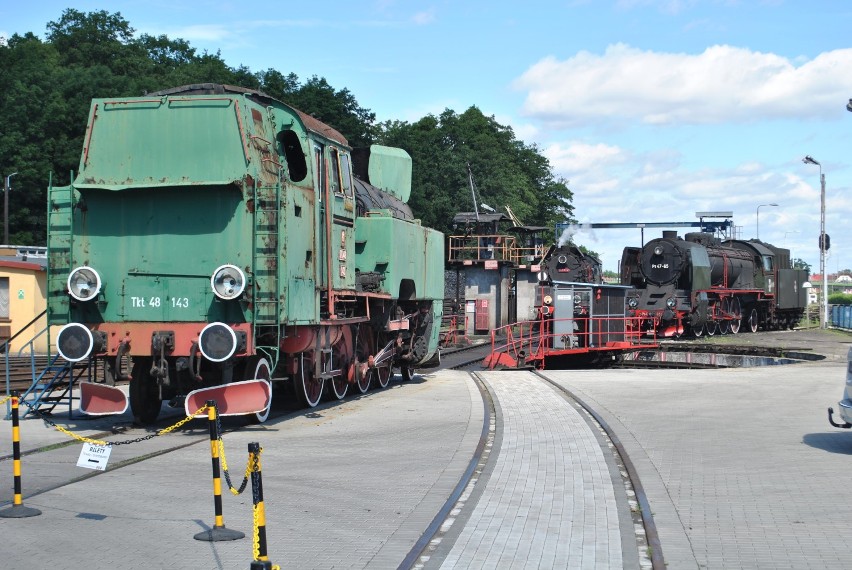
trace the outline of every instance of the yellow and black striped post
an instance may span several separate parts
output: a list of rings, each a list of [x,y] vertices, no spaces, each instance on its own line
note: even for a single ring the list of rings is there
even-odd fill
[[[252,466],[251,473],[251,479],[253,496],[254,528],[254,559],[250,566],[250,570],[272,570],[273,566],[268,557],[267,552],[265,511],[263,497],[260,455],[262,451],[258,442],[248,443],[249,461]]]
[[[18,394],[14,393],[11,400],[12,408],[12,433],[13,455],[14,489],[14,498],[12,506],[0,512],[0,517],[7,518],[22,518],[40,515],[40,510],[24,506],[22,500],[21,467],[20,439],[19,418],[19,403]]]
[[[219,434],[216,405],[215,401],[209,400],[206,404],[208,412],[208,419],[211,449],[213,477],[214,505],[215,522],[212,529],[198,533],[193,537],[197,540],[208,541],[228,541],[244,538],[245,534],[239,531],[227,529],[224,525],[222,509],[219,446]]]

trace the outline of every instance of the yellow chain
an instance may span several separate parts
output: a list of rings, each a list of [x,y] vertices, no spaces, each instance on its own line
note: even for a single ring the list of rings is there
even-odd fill
[[[14,396],[9,395],[7,396],[1,400],[0,401],[0,405],[4,404]]]
[[[259,552],[259,509],[257,504],[253,504],[253,558],[255,561],[259,560],[260,553]]]
[[[74,433],[70,431],[65,428],[58,425],[53,425],[57,430],[73,438],[82,442],[104,446],[109,445],[109,442],[102,440],[97,440],[81,436]]]
[[[207,405],[205,405],[197,410],[197,411],[181,420],[172,426],[163,429],[157,432],[157,435],[164,435],[180,427],[190,421],[203,412],[207,409]]]
[[[104,440],[97,440],[89,438],[76,434],[69,430],[57,424],[53,424],[53,427],[57,430],[79,441],[103,446],[112,445],[112,443]],[[188,416],[171,426],[158,431],[155,435],[157,436],[166,434],[178,428],[206,410],[207,406],[205,405],[190,416]],[[4,402],[0,401],[0,405]]]

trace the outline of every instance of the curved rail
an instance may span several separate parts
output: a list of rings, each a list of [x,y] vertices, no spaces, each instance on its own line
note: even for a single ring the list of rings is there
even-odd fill
[[[653,570],[666,570],[666,565],[656,526],[653,517],[653,513],[640,479],[636,470],[626,450],[612,428],[594,409],[570,390],[562,386],[536,371],[532,371],[534,374],[573,400],[588,413],[606,434],[612,443],[622,462],[627,473],[627,477],[637,498],[641,511],[642,521],[650,552],[651,562]]]
[[[480,439],[469,464],[452,493],[421,536],[397,568],[401,570],[406,570],[414,567],[428,546],[432,543],[436,536],[445,534],[447,530],[441,530],[450,513],[459,502],[463,491],[468,487],[475,473],[481,472],[488,460],[490,453],[485,453],[486,448],[490,450],[493,446],[488,444],[493,442],[494,432],[490,428],[495,417],[495,409],[493,400],[482,379],[476,373],[470,373],[478,388],[483,401],[484,411],[483,424]]]

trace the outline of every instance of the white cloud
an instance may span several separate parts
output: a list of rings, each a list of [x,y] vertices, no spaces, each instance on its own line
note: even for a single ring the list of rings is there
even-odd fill
[[[417,25],[425,25],[433,23],[436,21],[435,9],[431,7],[431,9],[424,11],[419,12],[413,15],[411,19],[412,22]]]
[[[690,168],[683,165],[678,151],[631,151],[615,145],[580,141],[565,141],[549,145],[543,152],[558,175],[566,178],[574,195],[573,203],[578,220],[585,223],[611,223],[696,222],[695,213],[701,211],[732,211],[734,223],[742,240],[757,237],[757,205],[777,203],[778,207],[762,207],[760,211],[760,238],[778,246],[791,248],[795,257],[811,257],[819,222],[819,188],[810,183],[807,169],[792,163],[786,168],[754,161],[742,162],[727,168]],[[660,236],[664,228],[652,228],[624,230],[580,227],[573,240],[587,246],[601,254],[605,269],[616,269],[624,247]],[[852,208],[852,199],[847,203],[839,196],[833,197],[831,206],[838,216]],[[697,229],[672,227],[681,235]]]
[[[583,50],[565,61],[549,56],[532,65],[515,83],[516,88],[527,92],[523,110],[525,115],[548,121],[557,127],[581,126],[596,123],[632,121],[655,125],[729,123],[745,123],[768,118],[822,118],[837,115],[837,101],[844,101],[852,90],[852,49],[840,49],[823,53],[811,60],[799,62],[778,55],[725,45],[710,46],[700,54],[668,53],[640,50],[621,43],[609,46],[601,56]]]

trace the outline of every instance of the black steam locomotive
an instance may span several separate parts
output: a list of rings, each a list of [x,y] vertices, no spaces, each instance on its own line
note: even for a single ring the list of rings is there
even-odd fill
[[[673,231],[665,231],[662,238],[651,240],[643,248],[630,247],[624,248],[621,264],[621,283],[633,287],[627,297],[628,314],[642,319],[643,331],[661,337],[678,337],[687,332],[695,336],[736,333],[744,326],[748,330],[793,328],[802,317],[807,300],[806,289],[802,287],[808,276],[806,271],[792,268],[789,250],[776,247],[758,240],[721,240],[710,233],[689,233],[682,239]]]
[[[571,244],[557,246],[551,246],[545,254],[540,264],[539,283],[548,285],[554,282],[593,283],[602,283],[602,264],[598,258],[582,251],[577,247]]]

